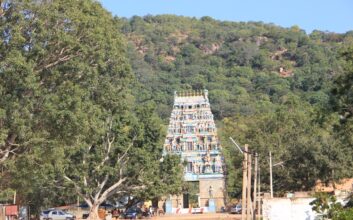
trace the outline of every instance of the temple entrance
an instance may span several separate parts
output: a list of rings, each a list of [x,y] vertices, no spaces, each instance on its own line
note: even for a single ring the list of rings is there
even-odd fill
[[[183,208],[189,208],[189,194],[188,193],[184,193],[183,196]]]
[[[188,208],[192,207],[194,208],[199,207],[199,181],[189,181],[191,182],[187,182],[185,185],[183,196],[183,208]]]
[[[184,193],[183,196],[183,207],[181,208],[191,208],[189,207],[195,208],[199,207],[199,194],[194,194]]]

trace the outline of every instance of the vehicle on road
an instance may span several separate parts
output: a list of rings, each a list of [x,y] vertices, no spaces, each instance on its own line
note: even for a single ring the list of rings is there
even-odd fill
[[[45,216],[46,217],[50,210],[44,210],[46,211],[42,211],[40,214],[40,220],[44,220]]]
[[[41,212],[40,216],[40,220],[75,220],[76,217],[73,215],[69,213],[67,213],[61,210],[57,210],[53,209],[54,210],[46,210]]]
[[[230,213],[235,214],[241,214],[242,210],[242,208],[241,204],[238,204],[236,205],[232,207],[231,206]]]
[[[141,217],[142,217],[142,210],[139,208],[134,207],[136,208],[131,208],[127,209],[123,214],[122,212],[122,217],[125,219],[137,219]]]

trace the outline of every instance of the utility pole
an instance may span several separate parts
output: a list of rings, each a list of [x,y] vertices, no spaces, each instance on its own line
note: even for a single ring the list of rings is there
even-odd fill
[[[13,199],[13,203],[15,206],[16,202],[16,191],[14,191]]]
[[[3,0],[0,0],[0,16],[4,15],[3,14],[2,1]]]
[[[230,140],[235,144],[238,149],[243,155],[243,166],[242,199],[242,206],[241,219],[244,220],[248,220],[255,219],[256,217],[255,211],[256,207],[256,197],[257,177],[258,157],[257,153],[254,155],[256,160],[255,163],[255,168],[254,181],[255,179],[254,188],[254,202],[253,204],[251,199],[252,181],[251,182],[252,175],[252,156],[249,148],[247,143],[244,146],[244,150],[242,150],[238,144],[230,137]]]
[[[253,219],[256,219],[256,213],[255,209],[256,211],[257,197],[257,180],[258,164],[258,155],[256,152],[254,155],[255,159],[254,170],[254,184],[253,201]]]
[[[243,153],[244,158],[243,161],[243,174],[242,197],[242,210],[241,214],[242,218],[240,219],[245,220],[246,218],[245,216],[246,204],[247,206],[246,201],[247,183],[247,167],[248,163],[247,161],[248,157],[247,154],[248,150],[248,146],[246,143],[244,147],[245,153]]]
[[[252,182],[251,178],[252,176],[252,171],[251,173],[252,165],[252,157],[251,153],[247,153],[248,157],[248,161],[247,159],[248,165],[248,169],[247,178],[248,176],[247,183],[247,207],[246,211],[247,215],[247,220],[251,220],[252,218],[252,213],[251,208],[252,210],[251,197],[251,192],[252,186],[251,188]]]
[[[258,207],[257,205],[258,209],[258,214],[260,217],[261,213],[261,168],[259,165],[258,170],[258,193],[259,197],[258,202]]]
[[[270,150],[269,154],[270,164],[270,195],[272,199],[273,197],[273,188],[272,173],[272,155]]]

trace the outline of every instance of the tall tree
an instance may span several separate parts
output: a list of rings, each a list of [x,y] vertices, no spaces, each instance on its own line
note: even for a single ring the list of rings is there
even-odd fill
[[[77,97],[78,104],[85,103],[84,94],[88,98],[106,105],[108,101],[102,92],[98,93],[101,86],[118,94],[110,102],[114,102],[124,97],[123,86],[132,75],[123,56],[123,46],[121,38],[118,32],[114,31],[114,25],[110,14],[104,11],[99,4],[88,1],[35,1],[5,1],[2,5],[4,12],[0,20],[1,48],[0,52],[1,76],[0,84],[1,100],[0,121],[1,131],[0,154],[2,162],[16,151],[25,149],[41,141],[54,137],[63,140],[69,136],[60,136],[60,130],[62,134],[80,129],[82,125],[72,123],[69,113],[75,111],[74,100],[69,100],[70,97]],[[59,122],[72,124],[64,130],[60,128]],[[58,116],[53,114],[57,110],[70,106]],[[58,106],[60,102],[64,103],[68,106]],[[108,83],[107,78],[111,78],[112,82]],[[71,136],[78,135],[74,131]]]
[[[335,110],[340,113],[342,121],[343,123],[347,120],[351,120],[353,116],[353,45],[350,45],[341,52],[341,56],[345,62],[343,67],[345,72],[337,76],[334,83],[334,87],[332,91],[333,95],[334,95],[333,104]]]
[[[345,168],[344,155],[332,148],[332,145],[336,144],[329,131],[320,127],[315,121],[315,115],[313,110],[309,105],[298,107],[299,101],[298,97],[288,97],[281,107],[267,113],[258,114],[245,117],[225,118],[225,131],[223,137],[226,142],[229,137],[237,138],[243,144],[248,143],[253,150],[260,154],[259,158],[261,169],[263,187],[268,188],[268,183],[269,151],[272,151],[274,164],[278,162],[282,162],[282,166],[274,168],[274,189],[279,193],[291,190],[310,190],[318,179],[325,180],[331,179],[332,175],[332,170]],[[240,174],[239,170],[241,163],[239,156],[234,156],[238,152],[233,152],[233,146],[229,144],[225,150],[225,155],[228,162],[229,169],[235,177],[239,178]],[[233,189],[236,194],[240,189],[238,182],[230,179],[228,182],[229,188]]]
[[[0,124],[1,130],[0,155],[2,163],[11,155],[17,155],[17,161],[8,161],[6,165],[12,169],[5,172],[8,178],[17,177],[13,184],[19,191],[33,195],[42,183],[46,189],[56,186],[64,191],[74,187],[73,191],[84,199],[90,207],[90,219],[96,219],[99,205],[108,198],[120,191],[143,188],[153,184],[147,177],[153,173],[150,169],[158,167],[161,154],[161,127],[150,114],[134,115],[134,100],[129,89],[133,78],[129,65],[125,58],[124,43],[116,28],[116,23],[110,14],[104,10],[98,2],[88,0],[72,1],[7,1],[3,4],[4,14],[0,21],[1,46],[0,59]],[[28,182],[24,178],[32,176],[45,178]],[[22,171],[22,178],[16,171]],[[34,187],[31,191],[24,187]],[[17,154],[26,150],[26,154]],[[44,175],[37,171],[45,171]]]
[[[335,137],[338,141],[336,147],[345,157],[345,162],[346,166],[345,169],[341,170],[339,177],[351,177],[353,164],[353,159],[351,154],[353,145],[353,45],[351,44],[340,52],[344,62],[343,65],[343,72],[336,77],[333,85],[332,94],[331,104],[335,112],[339,114],[340,121],[334,128],[334,133]]]

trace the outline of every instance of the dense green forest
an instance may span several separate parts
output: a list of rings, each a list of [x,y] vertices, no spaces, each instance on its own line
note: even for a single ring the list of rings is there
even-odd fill
[[[268,191],[268,152],[273,151],[275,161],[284,161],[284,166],[274,168],[274,183],[275,191],[280,193],[298,190],[310,190],[318,179],[325,181],[351,176],[352,172],[352,142],[341,142],[341,134],[337,133],[341,128],[336,100],[332,91],[341,84],[334,80],[344,72],[344,60],[342,56],[343,51],[353,43],[353,31],[342,34],[314,31],[308,34],[297,26],[286,28],[260,22],[238,22],[218,21],[206,16],[200,19],[168,15],[155,16],[133,17],[129,19],[118,19],[120,29],[129,41],[128,54],[133,71],[145,90],[140,98],[154,101],[157,105],[158,114],[167,125],[171,110],[174,90],[195,90],[208,89],[213,113],[217,120],[227,164],[228,178],[228,191],[230,195],[238,195],[240,191],[241,157],[230,142],[228,137],[232,137],[242,144],[248,143],[252,149],[259,152],[263,178],[263,190]]]
[[[98,205],[107,200],[117,200],[122,197],[131,196],[136,199],[151,199],[182,190],[182,169],[176,156],[162,157],[162,145],[172,106],[174,91],[208,89],[212,110],[215,115],[226,164],[228,196],[235,197],[239,195],[241,174],[241,157],[230,142],[228,137],[233,137],[242,145],[246,143],[260,154],[262,191],[268,191],[268,152],[273,151],[274,162],[284,161],[283,167],[274,167],[274,189],[277,194],[298,190],[310,190],[317,180],[329,181],[352,176],[353,162],[352,148],[353,144],[353,32],[340,34],[317,31],[307,34],[297,26],[285,28],[259,22],[236,22],[218,21],[206,16],[200,19],[168,15],[125,18],[114,17],[103,8],[99,2],[87,0],[72,1],[68,0],[37,1],[1,0],[0,15],[0,201],[6,203],[16,190],[18,203],[30,205],[33,211],[64,204],[77,202],[78,197],[89,205],[92,219],[96,217]]]

